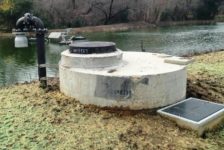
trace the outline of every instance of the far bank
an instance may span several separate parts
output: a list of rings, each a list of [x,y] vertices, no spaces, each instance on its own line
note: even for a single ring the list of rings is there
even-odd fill
[[[124,31],[138,29],[154,28],[161,27],[180,26],[200,25],[212,25],[216,24],[216,21],[214,20],[191,20],[193,21],[188,20],[190,21],[186,21],[168,22],[160,22],[156,24],[152,24],[145,22],[135,22],[125,23],[115,24],[105,25],[93,26],[79,27],[69,28],[71,29],[69,34],[78,34],[83,33],[102,32],[111,32]],[[0,37],[11,37],[13,36],[11,32],[4,31],[0,31]],[[48,33],[53,32],[65,32],[66,26],[65,28],[57,29],[49,29]]]
[[[81,27],[75,28],[71,28],[70,34],[84,33],[99,32],[114,32],[131,30],[138,29],[155,28],[162,27],[181,26],[200,25],[215,25],[217,21],[213,20],[188,20],[190,21],[186,21],[168,22],[160,22],[156,24],[152,24],[145,22],[135,22],[116,24],[107,25],[93,26]],[[55,31],[63,32],[66,30],[62,29],[50,29],[52,30],[48,30],[52,32]]]

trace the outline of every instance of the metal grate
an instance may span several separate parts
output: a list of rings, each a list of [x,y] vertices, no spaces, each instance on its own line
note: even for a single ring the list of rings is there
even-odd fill
[[[212,117],[218,113],[222,111],[224,111],[224,105],[216,103],[210,102],[203,100],[195,98],[190,98],[185,100],[170,106],[166,107],[162,109],[158,110],[158,113],[163,114],[163,115],[178,119],[185,120],[198,123],[199,122],[207,121],[205,120],[208,119]]]

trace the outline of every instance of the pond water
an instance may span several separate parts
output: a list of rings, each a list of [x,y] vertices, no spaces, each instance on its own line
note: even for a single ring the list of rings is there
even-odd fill
[[[116,43],[118,48],[127,51],[141,51],[141,43],[143,43],[143,47],[146,51],[159,53],[163,53],[182,56],[180,55],[192,54],[196,52],[214,51],[217,50],[224,49],[224,23],[219,23],[216,25],[190,26],[171,27],[167,27],[150,29],[144,29],[127,31],[119,32],[109,32],[89,33],[83,34],[87,39],[97,41],[112,41]],[[31,81],[37,79],[37,73],[36,52],[35,45],[28,46],[30,48],[20,49],[14,49],[14,38],[6,38],[0,37],[0,86],[11,84],[19,82]],[[49,76],[57,76],[58,72],[56,65],[60,59],[60,53],[69,46],[62,46],[52,43],[48,43],[50,44],[46,44],[46,58],[48,64],[52,64],[54,65],[47,70]]]

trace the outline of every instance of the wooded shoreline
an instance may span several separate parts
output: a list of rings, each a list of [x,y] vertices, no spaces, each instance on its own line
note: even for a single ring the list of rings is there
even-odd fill
[[[111,32],[124,31],[138,29],[150,28],[165,27],[176,26],[180,26],[199,25],[212,25],[216,24],[216,21],[214,20],[193,20],[191,21],[186,21],[168,22],[161,22],[157,24],[151,24],[144,22],[137,22],[123,23],[107,25],[91,26],[81,27],[75,28],[71,28],[70,34],[84,33],[101,32]],[[14,36],[10,33],[12,32],[1,32],[0,30],[0,37],[10,37]],[[53,32],[65,32],[65,29],[49,29],[48,33]]]

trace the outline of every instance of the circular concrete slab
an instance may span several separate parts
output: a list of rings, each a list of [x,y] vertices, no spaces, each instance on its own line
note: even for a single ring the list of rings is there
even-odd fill
[[[185,66],[165,63],[163,58],[151,53],[133,52],[123,52],[123,59],[120,63],[120,65],[104,68],[91,68],[87,69],[85,68],[69,67],[69,68],[60,63],[59,69],[60,77],[60,90],[67,95],[75,98],[84,104],[91,104],[102,107],[116,107],[126,109],[149,109],[161,107],[171,104],[184,99],[186,94],[186,81],[187,75]]]

